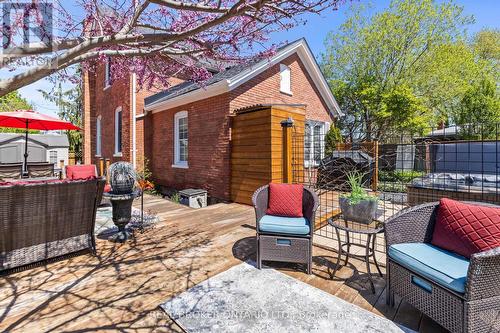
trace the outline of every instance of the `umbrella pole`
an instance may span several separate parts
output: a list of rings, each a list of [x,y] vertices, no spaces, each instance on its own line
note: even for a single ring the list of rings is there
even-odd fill
[[[24,175],[26,175],[28,173],[27,168],[28,148],[28,126],[29,124],[27,119],[26,121],[26,125],[25,140],[25,144],[24,161]]]

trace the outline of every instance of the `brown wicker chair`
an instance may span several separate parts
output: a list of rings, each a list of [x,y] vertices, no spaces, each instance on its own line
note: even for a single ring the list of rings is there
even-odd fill
[[[307,264],[307,273],[311,275],[312,259],[312,245],[314,229],[315,213],[319,205],[319,201],[315,192],[305,187],[304,186],[303,197],[303,215],[309,222],[309,234],[305,235],[296,235],[272,233],[261,232],[259,226],[259,222],[266,213],[268,207],[269,191],[269,186],[265,185],[256,190],[252,197],[252,201],[255,209],[256,219],[257,260],[257,266],[260,270],[263,260],[302,263]]]
[[[23,163],[1,163],[0,166],[0,179],[17,179],[21,178],[23,170]]]
[[[39,163],[35,162],[28,162],[27,167],[28,177],[30,178],[45,177],[54,177],[55,175],[55,167],[54,163],[42,162]]]
[[[387,256],[386,299],[388,304],[394,305],[394,294],[398,294],[402,299],[411,304],[451,332],[497,332],[500,325],[500,247],[490,250],[475,254],[470,259],[464,293],[457,292],[434,282],[418,273],[399,264],[388,255]],[[429,243],[432,239],[438,203],[434,202],[421,205],[402,211],[388,220],[385,225],[387,252],[391,245],[406,243]],[[424,290],[415,283],[415,277],[432,286],[431,290]],[[488,204],[474,203],[484,205]]]
[[[63,182],[29,183],[21,185],[10,185],[0,186],[0,250],[0,272],[9,273],[12,269],[68,254],[85,250],[95,251],[94,228],[97,206],[103,191],[105,179],[95,179],[94,180]]]

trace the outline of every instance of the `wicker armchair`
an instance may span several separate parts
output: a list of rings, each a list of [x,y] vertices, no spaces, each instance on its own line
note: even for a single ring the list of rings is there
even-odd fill
[[[307,264],[307,273],[311,275],[312,259],[312,244],[314,229],[315,213],[319,205],[319,201],[317,195],[311,190],[305,187],[303,191],[303,215],[309,222],[309,230],[308,234],[296,235],[291,234],[263,232],[260,230],[259,223],[266,213],[268,207],[269,193],[269,186],[265,185],[256,190],[252,197],[252,201],[255,209],[256,219],[257,260],[257,267],[260,269],[263,260],[289,262],[294,262]]]
[[[0,186],[0,249],[0,272],[4,274],[53,258],[85,250],[95,252],[94,228],[97,206],[102,194],[105,182],[104,178],[78,181],[60,181],[39,183],[15,184]]]
[[[21,178],[23,171],[23,163],[0,163],[0,179],[16,179]]]
[[[387,254],[386,298],[388,304],[394,305],[394,294],[398,294],[401,298],[412,305],[447,329],[452,332],[497,332],[500,325],[500,247],[472,255],[466,273],[465,288],[463,294],[432,281],[421,274],[411,270],[398,263]],[[438,202],[421,205],[402,211],[389,219],[385,224],[387,253],[391,245],[410,243],[427,243],[431,241],[437,212]],[[416,278],[431,286],[430,290],[426,290],[416,283]],[[488,204],[474,203],[484,205]]]
[[[39,162],[28,162],[27,166],[28,176],[29,178],[46,177],[53,177],[55,174],[55,167],[54,163],[43,162],[37,163]]]

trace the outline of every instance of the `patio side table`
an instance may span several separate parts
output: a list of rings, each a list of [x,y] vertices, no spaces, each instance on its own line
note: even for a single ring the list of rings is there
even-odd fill
[[[348,221],[341,217],[328,218],[328,222],[335,230],[338,242],[338,255],[336,265],[333,274],[334,277],[339,267],[342,255],[345,255],[345,259],[344,266],[347,265],[349,258],[352,257],[360,259],[365,261],[369,280],[372,292],[375,293],[375,289],[370,268],[370,259],[372,257],[380,277],[384,277],[382,273],[375,256],[375,248],[376,236],[384,232],[384,225],[382,222],[375,220],[370,224],[366,224]],[[350,253],[351,247],[352,246],[364,248],[365,251],[364,255]],[[352,240],[354,234],[358,234],[360,239],[362,235],[366,235],[366,242],[357,242]],[[344,231],[346,235],[346,241],[342,242],[340,235],[340,230]]]

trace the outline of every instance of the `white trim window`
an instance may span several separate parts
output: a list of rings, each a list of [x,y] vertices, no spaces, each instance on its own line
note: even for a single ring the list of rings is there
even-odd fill
[[[104,89],[105,89],[111,86],[112,81],[111,74],[111,61],[109,57],[107,58],[106,59],[104,72]]]
[[[49,163],[52,164],[56,164],[56,168],[57,166],[58,158],[58,154],[57,150],[50,150],[49,153]]]
[[[174,119],[174,167],[188,168],[188,115],[187,111],[182,111],[175,114]]]
[[[324,157],[324,148],[325,138],[326,132],[329,127],[329,124],[325,122],[307,120],[305,125],[304,138],[304,167],[314,167],[319,166],[320,162]]]
[[[291,95],[292,94],[291,89],[291,72],[290,67],[287,66],[283,64],[280,64],[280,92]]]
[[[98,116],[96,120],[96,157],[100,157],[101,155],[102,144],[101,141],[101,116]]]
[[[121,106],[116,109],[115,114],[115,132],[114,130],[115,138],[115,146],[114,155],[117,156],[121,156],[122,152],[122,108]]]

